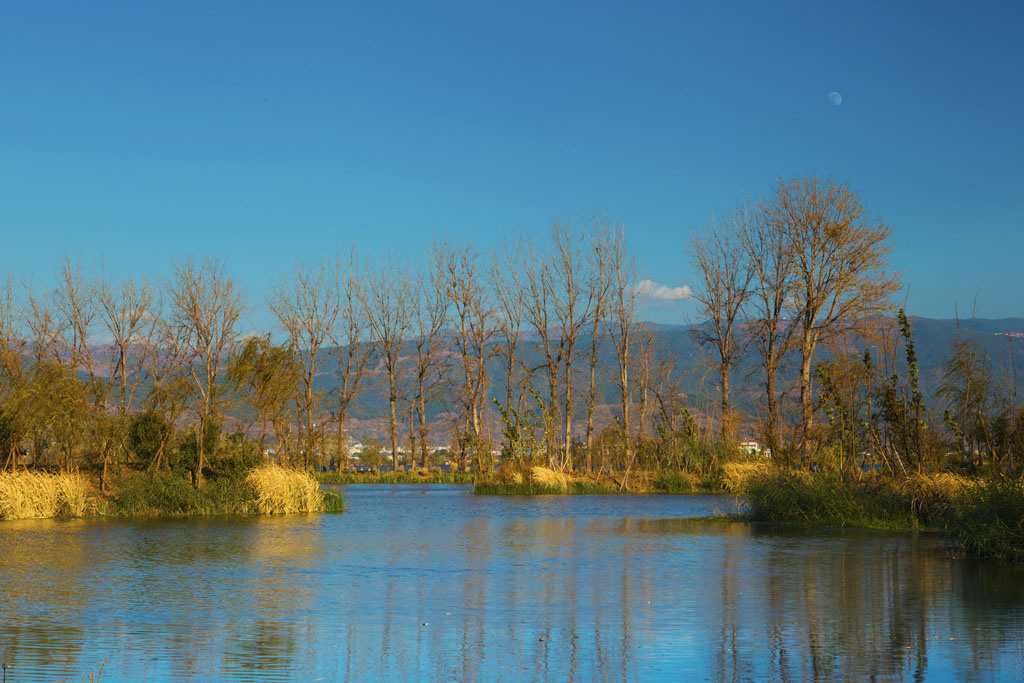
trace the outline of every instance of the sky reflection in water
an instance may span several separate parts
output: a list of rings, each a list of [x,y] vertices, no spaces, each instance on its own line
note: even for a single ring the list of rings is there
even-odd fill
[[[744,523],[696,518],[735,509],[733,497],[609,496],[518,498],[474,497],[466,487],[350,487],[345,490],[350,510],[342,515],[147,521],[7,522],[0,524],[0,660],[9,664],[8,681],[76,681],[107,660],[102,680],[569,680],[813,680],[1024,679],[1024,571],[1018,568],[948,559],[939,536],[873,533],[808,534],[759,531]]]

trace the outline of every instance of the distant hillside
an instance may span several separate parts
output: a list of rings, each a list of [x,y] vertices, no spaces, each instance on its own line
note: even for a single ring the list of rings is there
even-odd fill
[[[954,340],[958,337],[970,337],[986,351],[996,378],[1012,377],[1014,371],[1024,382],[1024,317],[996,320],[977,319],[970,321],[942,320],[911,317],[911,325],[919,362],[923,390],[930,404],[934,401],[934,392],[942,382],[943,368]],[[718,387],[715,365],[710,350],[699,345],[693,328],[688,326],[652,324],[660,353],[672,360],[682,390],[693,409],[713,414]],[[355,421],[351,431],[358,436],[373,435],[381,439],[385,434],[386,397],[383,391],[383,373],[379,368],[368,377],[367,388],[351,411]],[[756,357],[750,351],[732,374],[733,399],[737,409],[751,419],[756,416],[763,402],[760,376]],[[430,407],[433,437],[447,442],[447,427],[443,418],[448,417],[453,409],[449,401],[442,399]],[[608,379],[599,397],[599,422],[606,423],[617,413],[617,391]],[[616,366],[614,351],[609,341],[603,340],[599,345],[599,366],[609,377]],[[497,361],[492,364],[488,396],[502,397],[505,391],[503,374]],[[329,393],[337,385],[336,370],[328,361],[319,380],[320,388]],[[782,377],[781,387],[795,393],[796,358],[794,353]],[[540,367],[541,359],[531,339],[521,346],[527,366]],[[493,434],[500,433],[496,410],[490,416]],[[581,404],[575,426],[582,430],[584,409]],[[590,342],[588,336],[580,341],[580,349],[589,348]],[[827,349],[821,348],[816,359],[828,359]],[[578,367],[583,370],[581,353]]]

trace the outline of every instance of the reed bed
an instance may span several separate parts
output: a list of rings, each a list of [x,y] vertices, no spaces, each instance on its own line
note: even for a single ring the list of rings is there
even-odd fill
[[[966,552],[970,555],[1024,563],[1024,479],[998,478],[977,483],[960,493],[948,524],[948,530]]]
[[[699,487],[700,481],[693,475],[686,472],[665,470],[667,471],[658,471],[650,482],[650,488],[659,493],[674,494],[686,494],[695,492]]]
[[[89,513],[93,506],[91,499],[87,496],[87,484],[84,478],[76,474],[52,474],[36,472],[20,471],[16,472],[0,472],[0,520],[64,517],[81,517]]]
[[[569,477],[565,473],[559,472],[543,466],[533,466],[530,470],[530,482],[538,486],[563,492],[567,491],[569,487]]]
[[[257,511],[262,514],[275,514],[301,512],[319,512],[325,509],[324,497],[317,479],[310,473],[281,467],[276,465],[266,465],[253,470],[248,476],[246,480],[252,487],[255,493]]]
[[[947,528],[965,508],[969,508],[982,484],[978,481],[947,473],[916,474],[903,478],[864,477],[860,479],[825,473],[791,472],[776,472],[752,477],[747,486],[749,513],[754,520],[783,525],[882,528]]]
[[[745,493],[750,482],[757,478],[769,475],[772,471],[772,465],[767,462],[731,462],[721,465],[721,486],[727,491],[738,494]]]

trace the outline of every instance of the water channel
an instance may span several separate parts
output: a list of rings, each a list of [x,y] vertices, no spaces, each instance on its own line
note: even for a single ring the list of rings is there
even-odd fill
[[[726,496],[477,497],[466,486],[348,486],[345,514],[161,520],[0,521],[0,662],[8,664],[7,681],[78,681],[104,664],[102,681],[192,681],[441,680],[459,681],[678,680],[1024,680],[1024,571],[1016,567],[951,558],[940,535],[904,533],[781,533],[709,516],[734,512],[738,501]]]

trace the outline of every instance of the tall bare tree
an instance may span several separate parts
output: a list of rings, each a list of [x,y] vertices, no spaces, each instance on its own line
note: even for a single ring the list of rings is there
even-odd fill
[[[807,453],[815,408],[812,399],[811,366],[816,346],[824,339],[854,331],[862,320],[887,313],[893,309],[892,297],[900,288],[899,276],[886,270],[886,260],[890,250],[890,227],[867,213],[857,194],[846,184],[828,178],[806,177],[780,181],[768,206],[768,217],[785,236],[785,243],[794,261],[796,283],[793,290],[793,301],[798,314],[798,340],[801,357],[800,389],[801,399],[801,449]]]
[[[361,389],[367,363],[373,352],[373,345],[365,338],[365,331],[368,326],[366,310],[362,302],[366,299],[357,256],[353,248],[346,262],[337,255],[335,270],[338,274],[341,302],[339,314],[331,338],[336,356],[338,384],[335,390],[337,409],[336,419],[338,423],[337,442],[338,458],[343,461],[348,456],[346,425],[348,411]]]
[[[444,327],[447,320],[448,304],[441,272],[435,251],[434,258],[417,274],[417,286],[411,291],[410,300],[411,345],[414,353],[413,366],[413,390],[410,398],[411,404],[410,420],[418,419],[421,466],[425,469],[428,465],[428,427],[427,408],[442,385],[445,374],[445,366],[442,346]],[[416,428],[410,423],[410,434],[414,434]],[[414,447],[411,454],[415,458]]]
[[[192,483],[197,487],[202,486],[204,466],[206,462],[207,425],[216,424],[219,404],[218,379],[221,368],[239,337],[238,325],[244,310],[244,298],[220,260],[207,258],[198,263],[190,257],[176,263],[169,291],[169,309],[166,323],[171,329],[168,336],[179,339],[184,352],[183,359],[186,363],[196,396],[196,410],[199,422],[197,437],[198,459]]]
[[[638,325],[639,302],[638,269],[635,257],[629,253],[626,247],[624,231],[620,230],[614,235],[610,245],[608,263],[610,289],[608,303],[609,336],[615,351],[617,371],[616,383],[620,393],[620,407],[623,433],[625,439],[627,460],[631,455],[631,419],[632,385],[630,375],[633,355],[639,332]]]
[[[103,333],[110,339],[106,356],[107,395],[112,397],[117,417],[116,444],[111,444],[118,452],[124,448],[130,416],[136,397],[146,377],[144,369],[153,350],[159,326],[159,307],[156,301],[156,293],[147,284],[128,277],[117,284],[103,277],[98,283],[96,294]],[[111,448],[105,448],[103,454],[101,489],[106,481],[106,474]]]
[[[750,286],[750,305],[747,321],[751,337],[760,357],[760,362],[764,376],[767,412],[765,429],[766,445],[775,458],[780,454],[778,373],[784,358],[791,346],[795,325],[787,318],[792,316],[793,289],[796,284],[794,254],[788,247],[785,233],[778,222],[769,220],[763,206],[749,209],[740,235],[752,275]]]
[[[491,305],[479,254],[471,243],[457,244],[442,242],[435,244],[435,256],[442,286],[451,306],[450,316],[456,350],[460,357],[462,366],[462,380],[459,392],[467,420],[467,432],[472,438],[472,447],[477,460],[477,472],[483,468],[483,398],[486,390],[491,343],[496,332],[494,312]]]
[[[615,241],[621,238],[622,228],[604,216],[599,216],[592,219],[591,223],[590,248],[588,252],[587,286],[591,294],[593,310],[590,317],[591,323],[591,346],[587,358],[588,370],[586,404],[586,469],[591,472],[593,463],[591,454],[594,438],[594,415],[599,380],[597,371],[600,340],[604,336],[606,320],[612,294],[612,274],[611,267]]]
[[[324,261],[313,265],[296,265],[290,280],[279,283],[274,289],[269,301],[269,308],[288,335],[291,349],[296,355],[300,369],[299,378],[301,389],[299,400],[304,419],[303,461],[307,467],[310,456],[322,451],[323,426],[318,418],[322,402],[321,392],[316,389],[316,381],[324,361],[323,347],[327,342],[341,312],[341,301],[337,269]]]
[[[633,359],[633,370],[638,401],[638,414],[636,440],[640,441],[646,438],[647,430],[647,417],[650,411],[652,390],[656,379],[656,362],[655,355],[657,338],[655,329],[646,323],[642,323],[638,327],[637,342]]]
[[[555,465],[555,439],[558,420],[558,393],[561,356],[555,329],[554,282],[550,260],[548,253],[537,249],[533,244],[528,244],[523,273],[524,282],[523,293],[524,318],[533,329],[536,336],[535,345],[542,359],[539,368],[531,368],[530,375],[539,369],[544,371],[548,394],[547,404],[543,406],[544,438],[545,454],[551,467]]]
[[[573,403],[573,366],[581,334],[589,323],[594,313],[595,293],[589,286],[590,282],[587,273],[588,262],[582,248],[588,239],[583,232],[575,230],[569,223],[556,222],[552,228],[553,255],[551,272],[554,288],[553,306],[555,323],[559,331],[559,353],[562,362],[563,376],[563,407],[564,445],[562,469],[573,470],[572,435]]]
[[[54,339],[58,364],[65,372],[59,385],[70,388],[79,381],[79,374],[84,375],[85,391],[72,390],[64,393],[63,398],[80,397],[87,399],[88,407],[81,406],[82,431],[75,443],[91,446],[90,450],[99,453],[102,464],[101,491],[106,489],[106,471],[112,448],[117,439],[113,422],[109,420],[106,410],[110,386],[100,375],[97,361],[91,345],[97,331],[97,320],[100,310],[97,284],[94,279],[86,274],[81,262],[66,256],[61,260],[57,275],[57,284],[52,296],[56,324]],[[68,451],[67,458],[71,458],[75,455]]]
[[[397,417],[398,385],[403,340],[409,329],[409,308],[410,285],[407,266],[395,253],[382,262],[378,269],[368,268],[366,279],[369,285],[360,289],[365,314],[379,354],[380,360],[387,375],[389,410],[389,431],[393,462],[397,472],[399,462]]]
[[[519,354],[524,320],[523,266],[524,252],[520,242],[506,244],[492,254],[491,271],[491,284],[495,297],[497,325],[501,339],[500,355],[505,377],[505,408],[517,431],[523,429],[522,416],[529,373],[524,372]]]
[[[744,209],[740,208],[730,217],[723,219],[712,216],[710,225],[704,230],[693,235],[690,252],[691,266],[698,276],[697,286],[693,288],[693,297],[699,306],[699,314],[707,318],[707,322],[695,328],[700,342],[712,346],[717,354],[720,383],[720,437],[725,442],[731,441],[733,424],[730,397],[730,372],[745,350],[746,342],[741,327],[743,306],[747,300],[752,273],[742,245],[741,235],[748,218]]]

